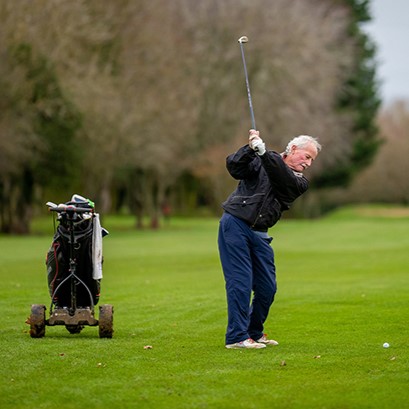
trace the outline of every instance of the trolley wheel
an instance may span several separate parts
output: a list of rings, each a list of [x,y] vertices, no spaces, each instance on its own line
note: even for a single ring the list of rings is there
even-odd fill
[[[66,329],[71,333],[69,334],[79,334],[82,330],[85,327],[82,325],[65,325]]]
[[[113,306],[108,304],[104,304],[106,305],[101,305],[99,308],[99,323],[98,321],[99,329],[99,337],[102,338],[112,338],[113,334]]]
[[[35,304],[31,306],[31,314],[28,321],[27,321],[30,325],[30,336],[33,338],[41,338],[45,336],[45,312],[46,308],[45,305]]]

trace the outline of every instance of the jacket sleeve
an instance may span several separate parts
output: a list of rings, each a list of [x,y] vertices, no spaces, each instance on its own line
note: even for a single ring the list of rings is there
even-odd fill
[[[250,177],[258,173],[260,166],[260,162],[256,156],[255,152],[247,145],[245,145],[236,152],[230,155],[226,159],[226,167],[232,177],[238,180],[242,180]]]
[[[262,165],[267,173],[270,182],[273,187],[276,194],[280,201],[285,207],[289,207],[294,200],[305,192],[308,188],[308,181],[302,174],[295,172],[286,165],[281,155],[273,151],[267,151],[264,155],[260,156]]]

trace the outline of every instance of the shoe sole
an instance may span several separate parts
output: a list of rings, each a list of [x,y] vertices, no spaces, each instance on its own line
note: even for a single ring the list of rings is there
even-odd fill
[[[252,347],[244,346],[228,345],[224,346],[228,349],[262,349],[266,347],[265,343],[264,345],[263,343],[262,346],[258,346]]]

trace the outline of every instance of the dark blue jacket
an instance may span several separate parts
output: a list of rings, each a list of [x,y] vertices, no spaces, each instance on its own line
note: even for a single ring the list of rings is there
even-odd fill
[[[294,200],[305,192],[308,188],[308,181],[301,173],[297,173],[287,166],[279,153],[272,151],[268,151],[262,156],[258,155],[246,144],[235,153],[228,156],[226,160],[226,166],[232,177],[240,181],[236,189],[221,206],[225,211],[245,221],[249,226],[255,230],[265,231],[278,222],[283,211],[289,209]]]

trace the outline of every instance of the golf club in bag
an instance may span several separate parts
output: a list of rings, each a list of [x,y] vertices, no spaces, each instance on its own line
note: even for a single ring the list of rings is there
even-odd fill
[[[85,325],[94,326],[99,326],[99,338],[112,338],[113,330],[113,307],[107,304],[99,306],[99,319],[95,319],[94,308],[99,300],[102,275],[102,237],[109,233],[100,225],[99,216],[95,211],[93,202],[78,195],[73,195],[71,201],[57,205],[51,202],[47,203],[49,210],[56,213],[59,224],[55,232],[54,237],[46,258],[48,285],[51,299],[50,314],[49,320],[45,318],[46,305],[36,304],[32,305],[31,314],[27,322],[30,326],[30,334],[32,338],[42,338],[45,334],[45,326],[65,325],[66,329],[72,334],[80,333]]]

